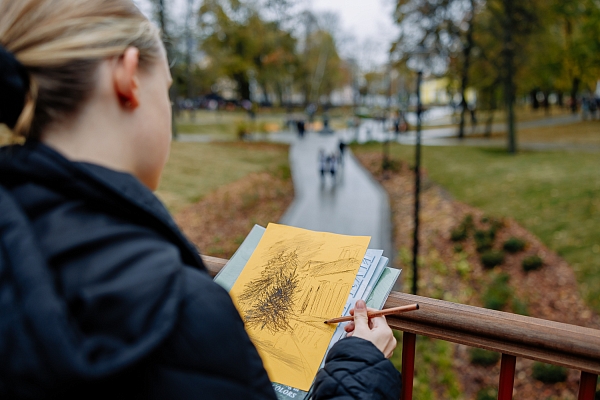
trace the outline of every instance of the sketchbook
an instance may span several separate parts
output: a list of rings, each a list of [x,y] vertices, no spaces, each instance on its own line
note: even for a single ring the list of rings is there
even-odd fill
[[[262,358],[278,397],[282,399],[303,399],[308,397],[310,387],[331,346],[346,335],[342,324],[332,326],[323,324],[323,320],[335,315],[347,315],[357,299],[365,299],[369,307],[381,309],[398,277],[401,270],[387,268],[388,260],[381,250],[367,249],[369,238],[317,232],[274,224],[270,224],[267,229],[256,225],[227,264],[214,279],[230,293],[244,320],[248,331]]]

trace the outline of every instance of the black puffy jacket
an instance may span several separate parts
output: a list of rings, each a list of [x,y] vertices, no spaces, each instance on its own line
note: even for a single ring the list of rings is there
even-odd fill
[[[131,175],[84,163],[71,162],[42,143],[30,143],[26,145],[0,148],[0,361],[0,398],[58,398],[255,399],[272,399],[276,397],[258,355],[228,294],[209,277],[195,248],[187,241],[157,198]],[[335,345],[315,383],[314,397],[318,399],[334,398],[397,399],[399,395],[399,374],[372,344],[361,339],[347,338]]]

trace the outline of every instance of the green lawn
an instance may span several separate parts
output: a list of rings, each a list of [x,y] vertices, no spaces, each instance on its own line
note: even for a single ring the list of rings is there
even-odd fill
[[[518,135],[520,143],[551,143],[569,145],[590,145],[598,148],[600,145],[600,121],[582,121],[573,124],[541,127],[519,130]],[[505,139],[506,133],[498,133],[491,136],[494,138],[500,138]]]
[[[503,150],[466,147],[423,147],[423,163],[431,179],[443,186],[459,200],[480,208],[492,215],[512,217],[539,237],[547,245],[568,261],[575,269],[582,293],[588,304],[600,313],[600,153],[552,152],[523,152],[516,156],[509,155]],[[414,146],[392,145],[391,156],[414,163]],[[355,151],[380,149],[381,145],[362,146]]]
[[[217,188],[242,178],[249,173],[288,167],[288,147],[283,145],[252,143],[207,144],[203,143],[187,143],[173,142],[169,161],[164,171],[157,194],[173,214],[185,207],[194,203],[213,190]]]

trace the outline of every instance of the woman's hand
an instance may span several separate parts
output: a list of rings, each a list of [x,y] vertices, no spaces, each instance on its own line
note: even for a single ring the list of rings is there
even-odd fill
[[[390,358],[397,344],[396,340],[391,329],[388,325],[384,316],[376,317],[368,319],[366,303],[362,300],[358,300],[355,305],[355,308],[350,310],[350,314],[354,316],[354,321],[345,326],[345,331],[348,332],[347,336],[352,336],[361,338],[371,342],[383,353],[386,358]],[[371,311],[378,311],[374,309],[368,309]]]

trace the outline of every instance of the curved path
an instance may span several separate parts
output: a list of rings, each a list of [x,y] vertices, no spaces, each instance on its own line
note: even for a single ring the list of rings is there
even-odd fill
[[[394,255],[391,237],[391,217],[387,194],[384,190],[356,160],[348,149],[345,154],[343,164],[339,171],[335,180],[329,174],[322,182],[318,166],[319,151],[334,152],[338,147],[338,134],[323,135],[316,133],[307,133],[303,139],[293,138],[290,153],[290,162],[295,190],[295,199],[280,221],[280,223],[313,230],[326,231],[343,234],[371,236],[370,248],[383,249],[386,256],[392,259]]]

